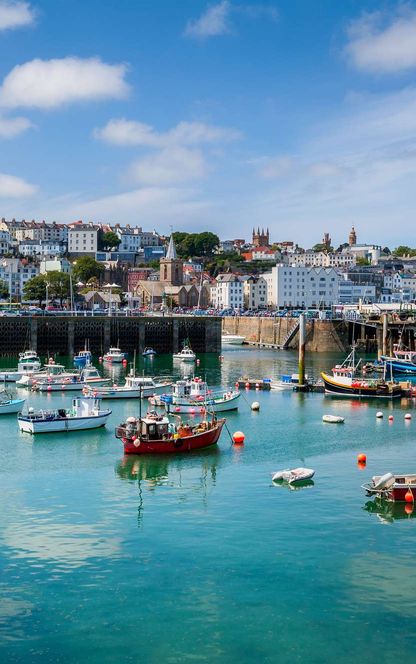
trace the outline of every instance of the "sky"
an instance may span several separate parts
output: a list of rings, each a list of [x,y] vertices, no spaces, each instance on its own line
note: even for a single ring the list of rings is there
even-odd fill
[[[0,217],[65,222],[76,220],[128,224],[168,234],[170,229],[193,232],[214,231],[221,239],[250,238],[253,227],[269,227],[272,241],[292,240],[306,247],[321,241],[324,232],[330,232],[334,246],[346,241],[353,224],[359,241],[393,247],[402,244],[416,246],[414,223],[416,194],[416,2],[353,0],[234,0],[104,0],[0,0]]]

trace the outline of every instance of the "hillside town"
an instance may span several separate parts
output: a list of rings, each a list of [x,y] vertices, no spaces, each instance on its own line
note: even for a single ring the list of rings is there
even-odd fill
[[[378,244],[360,243],[353,225],[346,241],[334,249],[329,233],[325,232],[321,241],[310,248],[302,248],[293,241],[271,241],[269,229],[253,229],[251,239],[220,240],[214,233],[191,234],[180,232],[171,233],[170,237],[135,226],[86,223],[81,221],[65,224],[1,218],[0,226],[0,285],[3,300],[10,303],[26,302],[50,309],[61,306],[97,311],[115,311],[123,307],[132,311],[149,310],[194,310],[221,313],[249,313],[302,309],[325,310],[336,306],[380,303],[398,305],[416,302],[416,250],[406,246],[389,249]]]

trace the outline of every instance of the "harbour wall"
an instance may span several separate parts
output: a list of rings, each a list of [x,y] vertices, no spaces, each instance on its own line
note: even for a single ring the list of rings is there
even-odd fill
[[[218,317],[152,316],[147,317],[93,316],[34,316],[32,317],[0,317],[0,356],[17,356],[19,352],[30,348],[42,355],[72,355],[83,349],[87,340],[90,349],[94,355],[103,355],[110,346],[118,346],[124,351],[132,354],[135,350],[140,354],[146,346],[151,346],[159,353],[179,352],[185,342],[189,342],[193,350],[200,353],[208,352],[221,353],[221,329],[222,319]]]
[[[264,317],[224,317],[223,322],[223,330],[226,332],[245,336],[247,342],[260,345],[283,347],[291,331],[296,325],[299,319],[284,317],[280,318]],[[311,319],[306,322],[306,350],[314,352],[343,352],[347,351],[351,342],[351,332],[347,323],[341,320],[325,320]],[[287,348],[297,348],[299,339],[298,330],[288,344]]]

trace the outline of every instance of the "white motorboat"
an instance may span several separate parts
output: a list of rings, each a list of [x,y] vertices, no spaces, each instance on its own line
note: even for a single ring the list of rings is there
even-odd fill
[[[241,345],[243,344],[245,340],[245,336],[224,332],[221,337],[221,342],[223,346],[226,345]]]
[[[102,399],[116,399],[139,398],[147,398],[164,392],[172,385],[172,381],[158,380],[154,378],[146,376],[138,376],[130,375],[126,377],[124,386],[115,385],[97,389],[88,385],[87,389],[89,394],[93,394]]]
[[[154,349],[150,347],[147,347],[143,350],[142,355],[144,357],[153,357],[157,354],[155,350]]]
[[[125,358],[125,353],[124,353],[117,347],[110,347],[108,352],[103,356],[103,360],[106,361],[114,363],[122,363]]]
[[[345,419],[344,418],[340,416],[330,415],[323,415],[322,420],[323,422],[330,423],[344,423]]]
[[[222,412],[237,409],[240,396],[240,392],[231,390],[226,391],[222,390],[215,393],[209,389],[207,383],[200,378],[196,377],[191,379],[178,380],[173,386],[173,390],[171,394],[165,394],[160,397],[160,401],[164,403],[167,413],[188,413],[192,414],[200,412]]]
[[[41,367],[41,363],[39,359],[37,361],[33,361],[19,360],[17,367],[17,369],[7,369],[0,372],[0,382],[12,382],[16,383],[20,380],[25,376],[31,376],[34,372],[39,371]]]
[[[179,352],[173,354],[173,358],[176,360],[181,360],[182,362],[186,362],[190,363],[195,362],[196,358],[196,354],[192,351],[192,349],[187,346],[183,346],[185,347]]]
[[[272,479],[273,482],[286,482],[291,485],[303,482],[312,479],[315,473],[314,469],[299,467],[298,468],[279,471],[273,474]]]
[[[21,431],[33,434],[55,432],[79,431],[81,430],[97,428],[105,425],[109,416],[113,412],[109,409],[101,409],[99,399],[92,397],[83,396],[74,398],[72,404],[71,408],[64,408],[53,410],[43,410],[36,411],[32,408],[29,408],[27,413],[18,415],[18,424]]]
[[[20,353],[19,354],[19,361],[38,363],[40,363],[40,360],[36,351],[32,350],[27,350]]]
[[[91,365],[88,365],[77,374],[63,378],[57,376],[56,378],[50,377],[38,379],[32,386],[32,390],[41,392],[62,391],[81,391],[85,386],[96,387],[100,387],[109,383],[111,379],[102,377],[95,366]]]

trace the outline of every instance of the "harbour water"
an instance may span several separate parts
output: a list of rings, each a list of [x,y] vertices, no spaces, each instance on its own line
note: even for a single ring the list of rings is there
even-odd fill
[[[245,446],[235,447],[224,430],[217,449],[178,457],[124,458],[121,443],[114,438],[114,427],[138,409],[134,401],[110,402],[114,413],[105,429],[76,434],[52,434],[35,437],[18,433],[15,415],[0,418],[0,567],[0,657],[2,662],[141,662],[146,663],[211,662],[387,662],[413,658],[416,625],[416,597],[413,571],[416,521],[401,504],[376,511],[360,487],[370,476],[390,471],[416,471],[416,415],[413,402],[383,403],[331,399],[323,395],[244,391],[238,412],[227,413],[228,429],[246,433]],[[224,352],[224,360],[201,355],[200,373],[213,385],[231,385],[243,374],[259,379],[296,371],[296,354],[238,348]],[[315,468],[314,483],[297,491],[271,484],[272,471],[300,465]],[[320,369],[330,369],[337,357],[321,354],[307,357],[307,374],[317,376]],[[67,404],[72,396],[28,394],[28,403],[35,407]],[[157,356],[154,360],[140,360],[140,367],[156,374],[172,373],[171,359]],[[323,424],[324,413],[345,416],[344,425]],[[355,461],[359,452],[367,453],[367,466],[361,470]],[[123,368],[112,369],[112,381],[122,380]],[[260,413],[249,410],[253,400],[260,401]],[[378,409],[386,414],[381,421],[374,416]],[[404,421],[406,411],[414,414],[413,421]],[[386,415],[395,414],[391,424]]]

